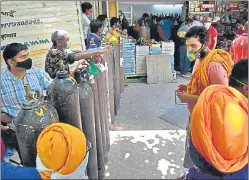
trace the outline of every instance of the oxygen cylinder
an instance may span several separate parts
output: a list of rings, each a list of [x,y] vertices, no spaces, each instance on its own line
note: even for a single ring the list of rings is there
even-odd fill
[[[114,75],[113,79],[114,85],[114,102],[115,116],[117,113],[117,111],[120,107],[120,45],[115,45],[114,48],[114,57],[113,61],[114,69]]]
[[[56,77],[53,81],[49,90],[49,96],[48,98],[51,104],[54,106],[58,113],[60,122],[66,123],[76,127],[82,130],[81,117],[80,110],[79,97],[79,93],[77,85],[77,83],[73,78],[69,76],[68,72],[64,70],[64,67],[63,60],[60,60],[59,64],[59,68],[60,68],[56,75]]]
[[[107,164],[108,158],[108,152],[110,148],[109,130],[108,115],[108,107],[107,94],[107,90],[106,77],[105,79],[106,74],[106,70],[104,65],[99,62],[101,61],[96,61],[96,58],[98,57],[93,57],[93,59],[91,59],[97,63],[100,70],[100,73],[97,73],[95,74],[95,78],[97,82],[98,90],[98,94],[99,102],[101,102],[99,105],[100,113],[100,117],[102,137],[103,144],[104,160]],[[91,41],[91,46],[94,47],[94,40]],[[93,48],[88,48],[91,49]]]
[[[108,77],[109,93],[109,101],[110,113],[111,123],[114,124],[115,120],[114,118],[115,114],[114,109],[114,93],[113,86],[114,88],[113,83],[113,75],[114,77],[113,73],[114,69],[113,64],[113,54],[109,55],[109,53],[107,56],[107,53],[104,57],[106,62],[107,62],[108,72]]]
[[[91,88],[87,83],[87,79],[88,75],[86,69],[80,68],[82,69],[77,69],[74,74],[75,80],[77,81],[79,89],[79,93],[80,109],[81,113],[82,129],[85,134],[87,138],[91,143],[92,147],[89,153],[89,158],[87,168],[87,174],[90,179],[98,179],[98,171],[96,141],[95,125],[94,106],[94,101],[93,92]]]
[[[104,161],[103,142],[100,117],[99,96],[98,98],[98,88],[97,83],[93,75],[92,74],[89,78],[88,83],[91,87],[93,92],[94,102],[94,108],[95,122],[96,140],[97,153],[98,169],[98,175],[99,179],[103,179],[105,175],[105,163]]]
[[[147,28],[144,23],[143,24],[140,28],[139,32],[140,38],[143,38],[147,40],[148,38],[148,33]]]
[[[24,166],[32,167],[36,167],[36,154],[37,156],[36,144],[38,137],[43,129],[49,125],[53,123],[58,122],[59,118],[57,113],[55,109],[50,105],[46,103],[41,103],[37,98],[37,94],[31,91],[29,84],[24,86],[26,93],[26,98],[22,106],[22,108],[17,117],[15,123],[15,130],[20,151]]]
[[[124,67],[122,64],[120,67],[120,93],[123,93],[124,91],[125,80],[124,73]]]
[[[120,42],[120,94],[124,92],[124,79],[125,79],[124,75],[124,71],[123,56],[123,40],[121,44]]]
[[[102,136],[103,147],[104,157],[104,161],[107,162],[108,160],[107,147],[107,143],[106,138],[107,140],[106,125],[107,120],[106,113],[106,107],[107,105],[104,98],[105,94],[104,80],[103,77],[104,73],[102,71],[102,73],[95,75],[95,78],[97,83],[98,89],[97,87],[99,100],[100,117],[100,121]]]
[[[109,111],[108,107],[109,103],[108,104],[109,100],[109,96],[107,96],[107,92],[109,88],[108,89],[108,84],[105,82],[109,82],[107,80],[107,74],[106,70],[103,72],[102,79],[103,77],[104,91],[103,103],[105,104],[104,108],[106,109],[104,109],[105,115],[104,113],[106,121],[105,122],[106,139],[106,144],[107,152],[111,151],[110,150],[110,139],[109,130],[110,126],[109,117]],[[107,164],[108,158],[108,157],[107,155],[106,162]]]

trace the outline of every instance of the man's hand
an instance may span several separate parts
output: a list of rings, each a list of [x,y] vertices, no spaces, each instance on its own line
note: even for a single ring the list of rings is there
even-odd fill
[[[180,85],[179,85],[176,91],[178,92],[176,93],[180,93],[187,92],[187,85],[182,84]]]
[[[4,131],[9,129],[9,126],[5,126],[1,125],[1,131]]]
[[[86,68],[90,66],[88,62],[84,60],[80,60],[77,64],[73,71],[70,72],[70,76],[74,78],[74,74],[77,69],[82,68]]]
[[[185,92],[177,92],[177,95],[181,103],[191,103],[189,102],[196,103],[198,100],[199,96],[190,94]]]
[[[99,53],[102,54],[112,54],[112,47],[111,46],[108,46],[104,47],[104,48],[99,50]]]
[[[88,62],[84,60],[81,62],[82,67],[86,68],[90,66]]]
[[[177,92],[177,95],[181,103],[188,103],[189,102],[189,98],[188,93],[181,92]]]

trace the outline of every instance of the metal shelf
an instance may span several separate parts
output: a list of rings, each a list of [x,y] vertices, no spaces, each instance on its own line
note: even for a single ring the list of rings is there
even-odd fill
[[[191,13],[201,14],[210,13],[214,13],[214,11],[210,11],[212,12],[188,12]]]

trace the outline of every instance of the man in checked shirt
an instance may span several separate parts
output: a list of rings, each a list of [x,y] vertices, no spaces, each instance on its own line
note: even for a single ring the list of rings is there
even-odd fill
[[[65,66],[65,70],[72,76],[74,75],[74,71],[81,66],[87,66],[88,64],[84,59],[89,58],[92,56],[109,53],[113,52],[112,51],[110,46],[107,46],[102,49],[92,50],[86,51],[72,50],[70,49],[71,45],[70,39],[68,34],[66,31],[62,30],[55,30],[57,31],[53,32],[51,36],[52,46],[49,50],[46,56],[45,65],[45,70],[50,76],[53,80],[56,76],[57,71],[58,72],[59,68],[58,64],[60,60],[63,60],[63,62]]]
[[[3,140],[5,145],[10,148],[15,148],[18,152],[20,159],[21,159],[19,148],[16,137],[14,123],[15,119],[17,116],[25,99],[25,94],[24,85],[29,84],[32,91],[43,93],[50,85],[52,81],[47,73],[41,69],[36,67],[32,67],[32,60],[29,56],[28,46],[18,43],[11,43],[5,47],[3,53],[3,57],[7,66],[7,67],[1,74],[1,99],[2,103],[1,108],[1,125],[9,128],[1,128],[1,136]]]

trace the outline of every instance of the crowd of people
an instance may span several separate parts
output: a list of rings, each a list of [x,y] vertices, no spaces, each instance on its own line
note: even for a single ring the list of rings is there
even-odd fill
[[[188,85],[180,84],[177,90],[177,95],[182,103],[187,103],[189,118],[187,130],[184,167],[188,169],[179,179],[248,179],[248,54],[248,23],[240,24],[237,38],[232,43],[230,52],[220,49],[216,49],[217,39],[219,32],[214,26],[222,20],[218,17],[213,18],[196,16],[192,19],[187,17],[183,23],[180,17],[149,16],[146,12],[134,27],[127,24],[127,20],[121,11],[118,18],[112,16],[109,26],[106,15],[101,15],[96,19],[90,21],[88,17],[92,12],[92,4],[85,2],[82,6],[83,31],[85,39],[85,44],[88,49],[93,41],[99,48],[104,41],[114,44],[118,42],[118,37],[127,30],[129,36],[135,36],[134,32],[138,30],[140,26],[146,24],[151,27],[151,38],[160,41],[172,40],[177,44],[176,52],[180,60],[180,72],[183,77],[190,77]],[[112,53],[110,46],[100,49],[88,51],[80,51],[70,50],[71,45],[69,34],[63,30],[56,30],[51,36],[52,46],[47,53],[45,61],[45,71],[32,65],[32,60],[29,56],[28,46],[18,43],[12,43],[6,46],[3,52],[3,57],[7,66],[1,75],[1,158],[2,164],[1,169],[2,179],[88,179],[85,171],[88,161],[88,154],[91,148],[83,132],[73,126],[62,123],[57,123],[50,125],[43,130],[36,143],[37,151],[36,167],[29,167],[17,166],[4,161],[5,147],[16,149],[22,162],[16,137],[14,123],[25,99],[25,91],[23,85],[27,83],[35,90],[41,93],[49,87],[59,70],[58,63],[62,58],[66,69],[72,77],[77,68],[90,65],[84,59],[106,53]],[[192,62],[194,64],[191,76],[187,76]],[[77,67],[70,68],[75,62]]]

